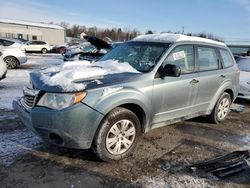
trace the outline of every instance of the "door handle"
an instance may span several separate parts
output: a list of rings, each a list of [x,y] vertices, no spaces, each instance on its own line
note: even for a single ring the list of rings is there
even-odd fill
[[[226,76],[224,75],[220,75],[220,78],[226,78]]]
[[[194,79],[190,81],[190,84],[194,85],[195,84],[199,83],[199,81],[200,80]]]

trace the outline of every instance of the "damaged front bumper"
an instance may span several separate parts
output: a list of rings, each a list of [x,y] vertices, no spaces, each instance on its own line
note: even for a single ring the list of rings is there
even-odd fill
[[[25,108],[21,103],[21,99],[17,99],[13,101],[13,107],[23,123],[26,127],[34,132],[42,138],[46,142],[60,146],[69,148],[84,149],[88,149],[90,148],[96,131],[103,117],[103,115],[82,103],[77,104],[62,110],[52,110],[47,108],[41,107],[35,107],[31,109]]]

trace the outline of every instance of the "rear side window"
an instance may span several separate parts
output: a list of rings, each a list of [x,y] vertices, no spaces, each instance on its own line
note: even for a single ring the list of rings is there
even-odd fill
[[[10,46],[15,43],[12,41],[0,39],[0,44],[3,46]]]
[[[230,67],[234,65],[234,62],[228,50],[222,49],[219,50],[223,61],[224,68]]]
[[[40,45],[45,45],[46,43],[42,41],[38,41],[36,42]]]
[[[199,70],[202,71],[215,70],[219,68],[218,62],[217,60],[217,56],[216,52],[214,48],[206,47],[198,47],[198,54],[199,66]]]
[[[194,49],[192,45],[183,45],[185,46],[180,46],[175,48],[168,56],[164,61],[163,64],[164,67],[166,64],[170,64],[175,65],[181,68],[181,73],[189,73],[193,72],[195,67],[194,54]]]

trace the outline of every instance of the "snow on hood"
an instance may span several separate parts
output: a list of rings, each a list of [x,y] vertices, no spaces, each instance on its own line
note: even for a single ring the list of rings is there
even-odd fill
[[[85,89],[87,84],[85,83],[80,83],[80,81],[86,79],[94,81],[98,83],[98,79],[99,79],[106,75],[121,73],[125,72],[132,73],[140,73],[135,69],[128,63],[120,63],[117,61],[109,60],[105,61],[91,63],[88,61],[82,61],[66,62],[59,67],[51,67],[40,71],[41,79],[45,85],[54,86],[60,86],[64,91],[69,92],[77,90],[79,91]]]
[[[220,45],[225,46],[227,46],[224,43],[216,41],[209,39],[199,37],[189,36],[184,35],[180,34],[162,33],[160,34],[155,34],[141,35],[133,39],[133,41],[157,41],[172,42],[189,41],[199,42],[203,42],[207,43]]]

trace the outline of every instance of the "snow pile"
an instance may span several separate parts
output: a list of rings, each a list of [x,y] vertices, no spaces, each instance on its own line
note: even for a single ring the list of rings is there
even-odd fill
[[[180,34],[160,33],[162,34],[157,34],[141,35],[132,40],[135,41],[156,41],[173,42],[189,41],[198,42],[203,42],[213,44],[221,45],[226,46],[224,43],[204,38],[191,36],[188,36]]]
[[[68,62],[64,63],[61,67],[51,67],[42,71],[41,70],[42,77],[41,75],[41,79],[46,85],[53,86],[59,86],[64,89],[64,90],[69,92],[77,90],[79,91],[85,89],[87,83],[76,83],[84,80],[85,79],[91,80],[90,79],[96,80],[96,82],[100,84],[101,82],[96,78],[101,78],[106,75],[119,73],[126,72],[138,73],[139,72],[132,67],[132,66],[127,63],[120,63],[117,61],[109,60],[107,61],[97,62],[91,63],[88,61],[82,61]]]

